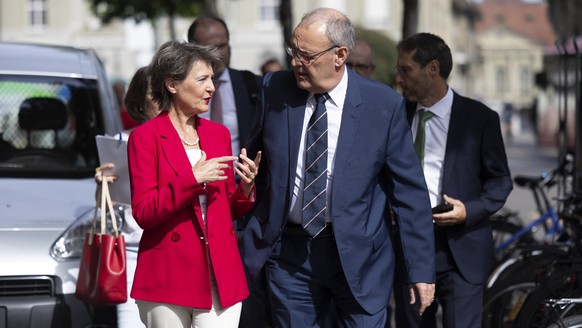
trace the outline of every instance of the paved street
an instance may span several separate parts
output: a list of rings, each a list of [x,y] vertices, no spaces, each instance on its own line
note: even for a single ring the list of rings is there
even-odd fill
[[[549,172],[557,166],[558,162],[558,150],[554,147],[548,147],[536,146],[533,134],[529,131],[524,131],[519,135],[514,137],[512,141],[506,141],[506,147],[509,164],[511,172],[513,178],[517,176],[529,176],[534,177],[539,176],[544,172]],[[524,189],[514,185],[514,188],[506,203],[506,207],[518,211],[522,219],[526,221],[529,219],[536,218],[535,204],[532,193],[528,189]],[[554,193],[556,188],[553,188]]]

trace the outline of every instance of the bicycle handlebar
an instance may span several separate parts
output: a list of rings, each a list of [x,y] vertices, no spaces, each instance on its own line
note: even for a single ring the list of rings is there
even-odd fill
[[[531,188],[542,187],[549,187],[553,186],[556,182],[555,180],[557,176],[567,174],[569,174],[568,165],[573,162],[573,156],[570,154],[566,154],[563,159],[557,167],[549,172],[544,172],[539,176],[534,177],[528,176],[516,176],[513,180],[518,186],[523,187]]]

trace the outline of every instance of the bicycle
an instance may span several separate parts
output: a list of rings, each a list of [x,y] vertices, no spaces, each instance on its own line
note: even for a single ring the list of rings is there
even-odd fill
[[[563,319],[558,322],[547,327],[550,328],[582,328],[582,315],[572,315],[574,316],[569,316]]]
[[[496,266],[489,276],[484,293],[483,319],[482,323],[483,327],[512,327],[527,297],[536,287],[536,281],[544,274],[546,266],[558,260],[565,258],[571,251],[570,245],[567,241],[568,236],[564,231],[556,211],[552,206],[546,191],[556,184],[558,179],[566,177],[565,169],[569,163],[569,157],[565,159],[559,166],[548,174],[543,174],[538,177],[530,177],[518,176],[513,180],[517,185],[531,190],[540,216],[529,224],[525,226],[521,225],[517,213],[506,210],[499,213],[492,222],[494,230],[494,237],[506,236],[496,247]],[[545,231],[544,242],[539,242],[534,238],[533,230],[541,226]],[[558,199],[559,204],[565,199]]]
[[[498,267],[498,271],[494,273],[494,279],[491,279],[486,286],[484,293],[483,314],[482,327],[488,328],[514,327],[514,324],[526,300],[532,291],[537,287],[537,283],[545,273],[548,267],[554,263],[567,257],[570,252],[570,248],[565,245],[561,247],[545,245],[540,245],[523,251],[517,256],[509,258]]]
[[[553,242],[563,233],[557,213],[550,201],[548,194],[548,190],[556,184],[558,178],[564,176],[564,168],[569,162],[566,158],[563,163],[549,173],[544,172],[539,176],[534,177],[522,176],[516,176],[513,180],[518,187],[527,188],[532,192],[538,213],[541,213],[539,217],[523,227],[522,221],[517,213],[506,208],[503,208],[490,219],[492,228],[492,232],[495,244],[495,257],[496,263],[500,263],[513,254],[516,249],[521,249],[526,246],[539,244],[535,238],[533,232],[541,226],[545,232],[544,242],[548,244]]]
[[[565,226],[573,236],[570,240],[572,244],[571,251],[568,255],[546,266],[544,275],[538,282],[525,301],[516,319],[516,327],[530,328],[535,327],[545,327],[549,324],[558,322],[567,316],[582,315],[582,307],[576,305],[580,302],[572,302],[582,294],[582,224],[582,198],[578,196],[570,199],[567,209],[561,216]],[[565,306],[561,307],[548,307],[547,304],[553,299]]]
[[[555,311],[551,312],[545,308],[543,304],[546,299],[578,296],[582,294],[582,230],[580,223],[581,216],[568,214],[574,212],[580,213],[582,199],[573,195],[565,201],[567,211],[560,211],[560,217],[563,222],[563,229],[566,235],[570,237],[563,242],[546,245],[538,245],[523,249],[518,255],[510,258],[497,268],[498,274],[495,282],[491,285],[487,285],[484,295],[483,327],[542,327],[568,315],[582,314],[581,307],[573,311],[564,311],[558,315]]]
[[[582,328],[582,314],[572,314],[572,307],[582,304],[582,298],[562,298],[560,299],[550,299],[545,301],[545,306],[551,308],[553,312],[560,313],[559,318],[549,325],[548,328]]]
[[[568,315],[578,315],[582,314],[582,308],[573,306],[574,302],[560,312],[555,308],[547,307],[546,302],[550,299],[562,299],[573,298],[582,294],[582,286],[579,281],[582,277],[582,267],[578,265],[571,267],[567,267],[568,263],[564,262],[559,264],[559,269],[548,274],[545,278],[541,280],[528,296],[523,305],[516,319],[516,328],[544,328],[548,325],[555,322]]]

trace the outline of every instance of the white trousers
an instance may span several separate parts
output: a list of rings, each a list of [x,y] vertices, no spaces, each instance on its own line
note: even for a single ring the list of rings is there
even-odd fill
[[[237,328],[239,323],[242,305],[242,301],[227,308],[221,308],[218,292],[215,283],[212,283],[212,310],[191,308],[187,307],[164,303],[159,303],[136,300],[142,322],[149,328],[177,328],[181,327],[186,328]]]
[[[163,303],[156,303],[137,300],[141,319],[147,328],[176,328],[180,327],[187,328],[214,328],[218,327],[225,328],[237,328],[239,323],[241,308],[241,302],[224,309],[217,309],[213,306],[212,310],[207,310],[191,308]]]

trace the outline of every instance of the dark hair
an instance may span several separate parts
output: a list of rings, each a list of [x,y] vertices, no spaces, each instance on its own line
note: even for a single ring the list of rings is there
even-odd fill
[[[177,82],[185,80],[194,63],[201,61],[210,65],[214,71],[222,61],[219,52],[215,49],[197,44],[174,40],[164,43],[155,54],[150,65],[150,81],[153,99],[159,106],[160,110],[167,110],[171,107],[172,95],[166,87],[166,79],[171,79]]]
[[[195,38],[196,31],[199,25],[207,24],[210,22],[216,22],[223,26],[226,32],[226,36],[228,41],[230,39],[229,32],[228,28],[225,22],[225,21],[220,18],[212,16],[205,16],[197,18],[193,21],[188,30],[187,34],[187,38],[188,42],[194,42],[198,43],[198,42]]]
[[[133,120],[141,123],[145,122],[147,118],[145,114],[146,98],[149,83],[148,68],[149,67],[145,66],[138,69],[131,80],[124,98],[124,103],[128,113]]]
[[[421,67],[424,67],[433,60],[437,60],[439,62],[440,70],[439,75],[445,79],[448,78],[452,69],[453,65],[452,57],[450,49],[441,37],[428,33],[418,33],[400,41],[397,45],[397,51],[410,52],[415,51],[415,52],[412,58],[415,62],[419,63]]]
[[[269,72],[267,71],[266,70],[267,66],[273,64],[277,64],[282,67],[283,67],[279,60],[275,58],[270,58],[263,63],[260,68],[263,75],[264,75]]]

